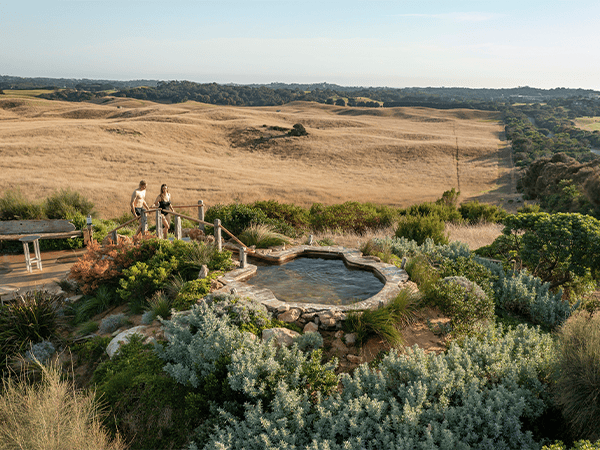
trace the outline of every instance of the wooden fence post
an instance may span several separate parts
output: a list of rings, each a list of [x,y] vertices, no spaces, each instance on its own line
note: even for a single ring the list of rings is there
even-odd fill
[[[240,268],[245,268],[247,263],[247,259],[246,252],[244,247],[240,247],[239,250],[239,256]]]
[[[220,219],[215,219],[214,224],[214,232],[215,240],[217,244],[218,252],[222,251],[221,230],[221,223]]]
[[[201,221],[205,221],[204,206],[203,200],[199,200],[198,203],[198,219]],[[205,229],[205,225],[202,223],[199,224],[199,229],[201,229],[204,233]]]
[[[181,240],[182,238],[182,232],[181,217],[179,216],[175,216],[174,221],[174,225],[175,231],[174,229],[175,235],[175,239]]]
[[[111,238],[113,242],[115,245],[118,244],[118,234],[116,230],[112,232]]]
[[[158,238],[162,239],[163,237],[163,231],[162,214],[160,209],[155,210],[156,216],[156,234]]]
[[[142,235],[145,235],[148,231],[148,221],[145,209],[142,209],[141,216],[140,220],[141,230]]]

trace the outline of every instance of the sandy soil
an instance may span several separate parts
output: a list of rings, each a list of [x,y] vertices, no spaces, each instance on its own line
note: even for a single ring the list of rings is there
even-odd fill
[[[424,108],[393,108],[379,109],[340,107],[310,103],[294,103],[276,107],[224,107],[191,102],[169,105],[129,99],[107,99],[103,104],[62,102],[0,95],[0,190],[19,188],[31,199],[42,199],[55,190],[69,187],[83,193],[94,202],[101,217],[115,217],[127,210],[131,193],[143,177],[148,183],[148,198],[153,201],[162,183],[168,183],[176,205],[195,203],[201,199],[207,204],[273,199],[307,206],[317,201],[328,204],[349,201],[368,201],[397,206],[438,199],[445,190],[461,187],[462,199],[481,199],[498,204],[505,202],[512,191],[508,153],[497,113],[468,110],[439,110]],[[291,128],[294,123],[302,123],[310,135],[305,137],[290,137],[272,127]]]

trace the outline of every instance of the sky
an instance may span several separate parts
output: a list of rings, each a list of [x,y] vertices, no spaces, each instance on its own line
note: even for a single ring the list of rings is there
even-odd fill
[[[527,86],[542,88],[568,87],[600,90],[600,0],[502,0],[424,0],[414,1],[392,0],[217,0],[41,0],[0,0],[0,75],[31,77],[78,78],[121,80],[146,79],[248,84],[277,82],[294,83],[331,83],[347,86],[386,86],[390,87],[441,86],[492,88]]]

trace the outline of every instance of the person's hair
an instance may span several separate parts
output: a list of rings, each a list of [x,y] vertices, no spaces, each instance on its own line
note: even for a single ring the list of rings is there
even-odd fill
[[[160,192],[160,196],[163,201],[165,200],[166,195],[168,191],[168,188],[166,184],[162,184],[161,187]],[[164,188],[164,193],[163,191]]]
[[[146,180],[141,180],[139,184],[139,186],[140,188],[148,186],[147,185],[145,181]]]

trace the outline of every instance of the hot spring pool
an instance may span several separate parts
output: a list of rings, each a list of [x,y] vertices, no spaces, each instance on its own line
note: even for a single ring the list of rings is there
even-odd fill
[[[258,267],[256,274],[245,282],[254,286],[271,290],[278,300],[289,302],[326,304],[333,305],[346,305],[370,298],[378,293],[385,284],[370,271],[350,268],[346,266],[343,260],[308,257],[298,257],[284,264],[269,264],[260,260],[252,259],[252,263]]]

